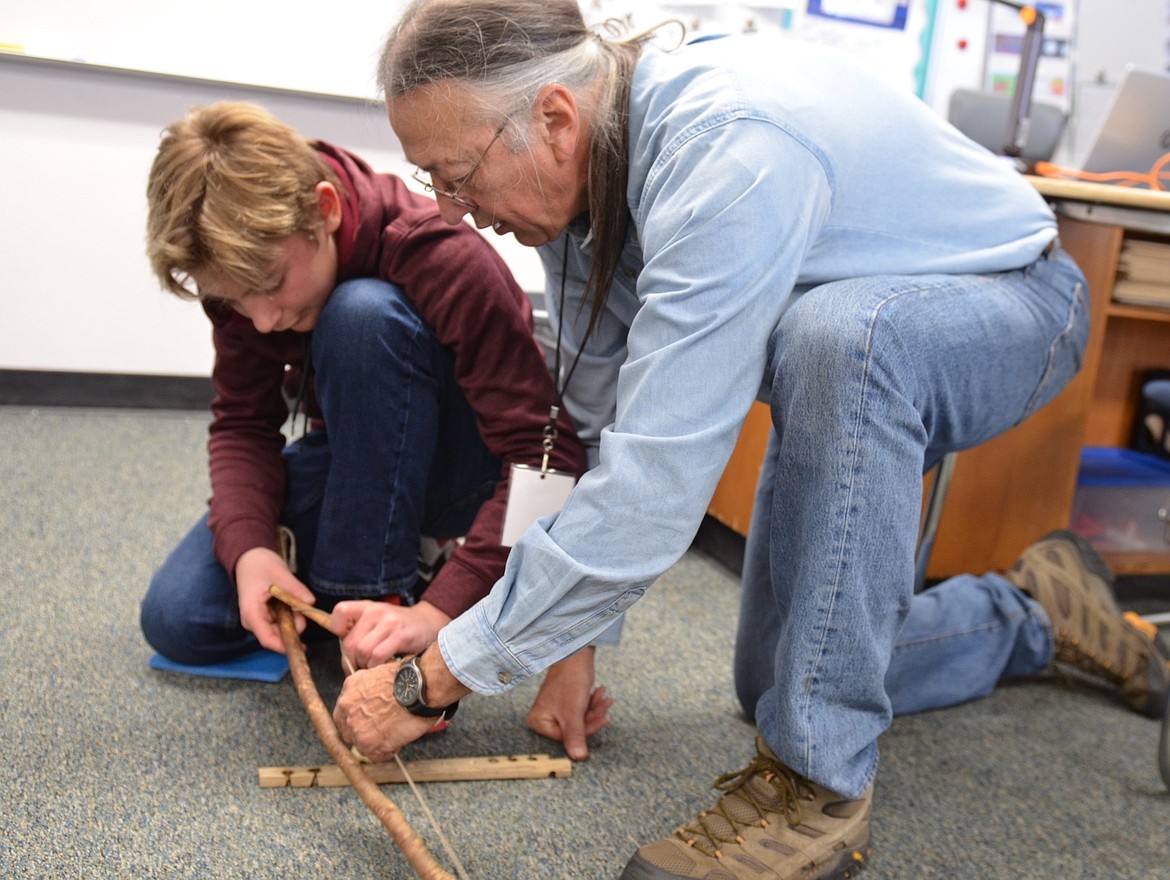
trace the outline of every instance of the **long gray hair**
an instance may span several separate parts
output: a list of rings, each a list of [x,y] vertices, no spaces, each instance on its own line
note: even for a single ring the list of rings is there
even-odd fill
[[[387,38],[378,67],[379,86],[387,100],[405,96],[418,87],[451,80],[477,91],[485,120],[491,113],[511,118],[533,107],[542,88],[557,82],[573,90],[578,102],[591,113],[592,131],[589,160],[588,201],[594,256],[586,288],[591,305],[590,330],[599,319],[616,273],[629,222],[626,194],[628,170],[628,101],[633,72],[644,43],[653,31],[606,41],[586,26],[577,0],[413,0]],[[591,96],[594,85],[599,86],[595,105]]]

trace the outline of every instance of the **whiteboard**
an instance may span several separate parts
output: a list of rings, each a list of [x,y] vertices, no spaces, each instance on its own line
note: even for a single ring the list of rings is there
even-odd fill
[[[331,0],[325,3],[295,0],[0,0],[0,52],[40,59],[82,63],[149,73],[359,99],[378,99],[375,66],[386,34],[406,4],[404,0]]]
[[[324,3],[301,0],[0,0],[0,52],[8,55],[361,100],[379,100],[374,70],[386,35],[403,10],[407,0],[328,0]],[[807,8],[853,11],[854,18],[839,23],[799,12],[807,4],[793,0],[765,0],[733,4],[695,0],[579,0],[587,21],[597,23],[612,15],[643,26],[677,15],[694,32],[781,28],[805,39],[846,44],[856,55],[873,60],[875,69],[921,87],[935,0],[809,0]],[[888,17],[899,11],[915,21],[900,28],[866,26],[858,21],[856,9],[875,15],[874,8]]]

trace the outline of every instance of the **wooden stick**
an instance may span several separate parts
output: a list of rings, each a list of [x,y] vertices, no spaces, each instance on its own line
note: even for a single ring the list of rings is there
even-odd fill
[[[547,755],[528,754],[508,756],[486,756],[421,760],[405,762],[410,776],[415,782],[437,782],[555,778],[568,778],[572,772],[572,762],[566,758],[552,758]],[[259,767],[259,784],[261,788],[337,787],[351,784],[343,771],[335,765],[327,764],[313,767]],[[401,783],[407,781],[396,763],[364,764],[363,771],[376,784]]]
[[[330,755],[350,781],[355,791],[389,832],[408,861],[422,880],[454,880],[453,876],[439,865],[400,811],[368,777],[342,741],[329,711],[323,702],[315,686],[295,625],[291,609],[283,604],[277,604],[276,613],[296,690],[320,738]]]
[[[271,596],[326,629],[332,632],[332,619],[330,614],[300,600],[276,584],[271,584],[268,589]]]

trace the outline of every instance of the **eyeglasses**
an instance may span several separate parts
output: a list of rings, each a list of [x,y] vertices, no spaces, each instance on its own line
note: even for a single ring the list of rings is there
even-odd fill
[[[479,206],[474,202],[460,195],[460,190],[464,187],[481,164],[489,151],[507,127],[508,122],[506,119],[497,130],[492,139],[467,173],[453,190],[449,190],[438,187],[432,181],[430,176],[420,168],[416,168],[412,175],[413,180],[423,185],[425,193],[443,197],[466,209],[473,211],[478,210]]]

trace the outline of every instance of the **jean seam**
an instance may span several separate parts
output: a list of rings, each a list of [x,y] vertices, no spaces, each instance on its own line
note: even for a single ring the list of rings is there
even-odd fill
[[[1056,363],[1056,354],[1059,349],[1072,334],[1077,322],[1077,317],[1082,308],[1083,294],[1083,285],[1077,282],[1075,293],[1072,299],[1065,324],[1059,334],[1054,338],[1048,347],[1045,370],[1033,393],[1025,405],[1021,422],[1030,417],[1033,413],[1038,401],[1044,398],[1044,391],[1053,373]]]
[[[845,549],[849,542],[848,533],[853,526],[852,501],[856,491],[857,464],[864,414],[868,407],[868,395],[871,384],[875,329],[882,312],[892,303],[907,295],[925,290],[934,285],[915,285],[910,288],[901,289],[879,301],[869,315],[865,343],[865,355],[858,396],[859,401],[854,418],[854,425],[850,439],[853,447],[845,508],[845,520],[841,529],[834,574],[834,585],[821,614],[822,620],[816,647],[816,653],[805,678],[806,684],[801,708],[802,728],[806,730],[806,740],[803,750],[807,767],[813,767],[814,737],[807,735],[809,707],[815,692],[817,683],[839,590]]]

